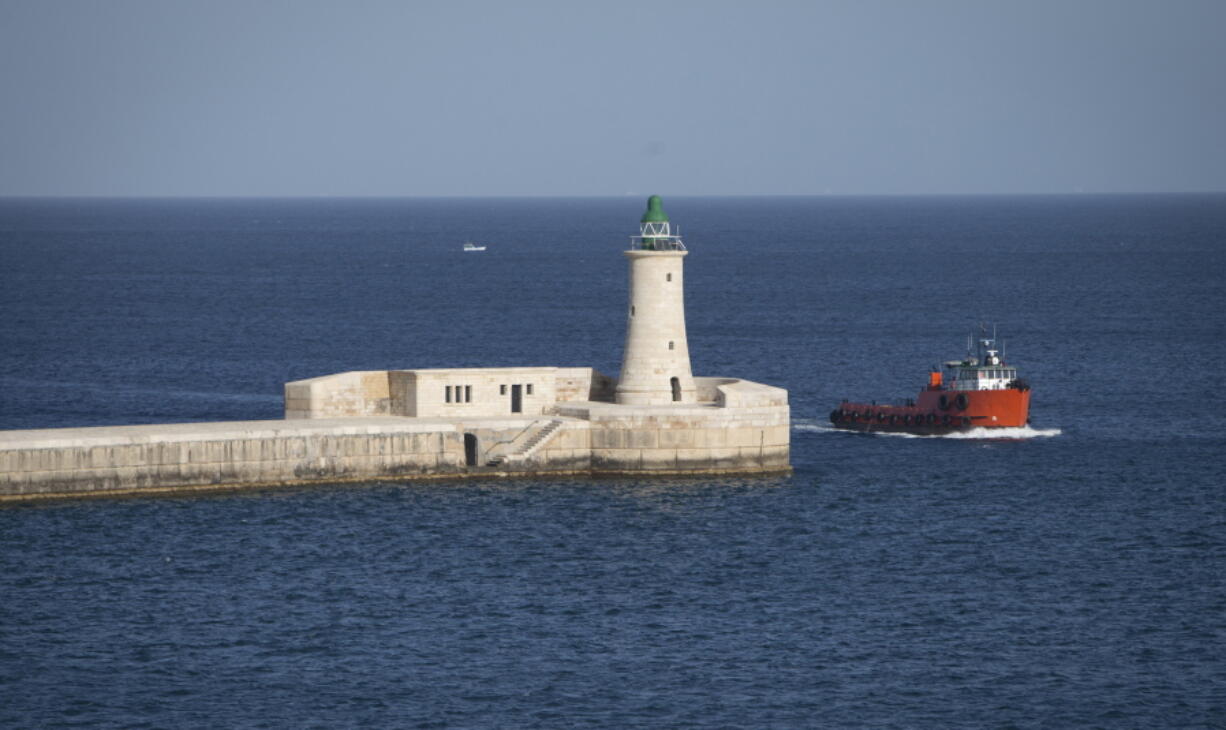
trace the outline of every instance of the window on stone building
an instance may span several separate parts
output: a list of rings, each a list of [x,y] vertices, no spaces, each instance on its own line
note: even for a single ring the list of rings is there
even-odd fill
[[[452,386],[449,385],[445,387],[445,402],[450,403],[452,402]]]
[[[465,390],[464,394],[465,398],[465,402],[472,402],[472,386],[470,385],[463,386]]]
[[[526,387],[526,394],[528,395],[532,395],[533,393],[533,384],[527,384]]]

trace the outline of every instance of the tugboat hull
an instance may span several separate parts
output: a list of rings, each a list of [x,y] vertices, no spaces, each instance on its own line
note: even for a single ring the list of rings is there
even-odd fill
[[[1025,426],[1028,422],[1030,391],[1011,388],[1005,390],[952,392],[922,391],[914,406],[897,406],[844,402],[830,414],[831,423],[838,428],[860,431],[904,432],[919,435],[935,435],[978,428],[1001,428]]]

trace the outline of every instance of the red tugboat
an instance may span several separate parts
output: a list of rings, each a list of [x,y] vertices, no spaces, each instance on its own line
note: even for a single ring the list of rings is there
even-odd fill
[[[831,422],[837,428],[861,431],[900,432],[921,435],[936,435],[979,428],[1021,427],[1027,425],[1031,386],[1017,376],[1017,370],[1002,361],[994,337],[988,337],[984,331],[977,341],[976,353],[972,354],[969,347],[967,357],[963,360],[945,362],[945,375],[938,370],[930,371],[928,385],[919,393],[918,398],[901,405],[880,405],[844,401],[830,415]]]

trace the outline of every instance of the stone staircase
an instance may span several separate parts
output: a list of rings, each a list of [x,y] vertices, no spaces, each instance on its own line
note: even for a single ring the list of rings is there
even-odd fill
[[[551,419],[542,426],[518,447],[506,453],[498,455],[487,462],[487,467],[497,467],[509,462],[523,461],[528,458],[548,442],[562,425],[564,421],[556,419]]]

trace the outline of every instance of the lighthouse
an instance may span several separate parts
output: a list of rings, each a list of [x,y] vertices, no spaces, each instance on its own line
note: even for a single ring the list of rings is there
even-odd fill
[[[696,402],[686,335],[683,286],[683,261],[687,251],[679,235],[674,235],[660,197],[653,194],[641,219],[639,235],[631,237],[630,249],[624,252],[629,261],[629,305],[627,313],[627,331],[620,376],[616,390],[616,403],[630,405],[661,405]]]

